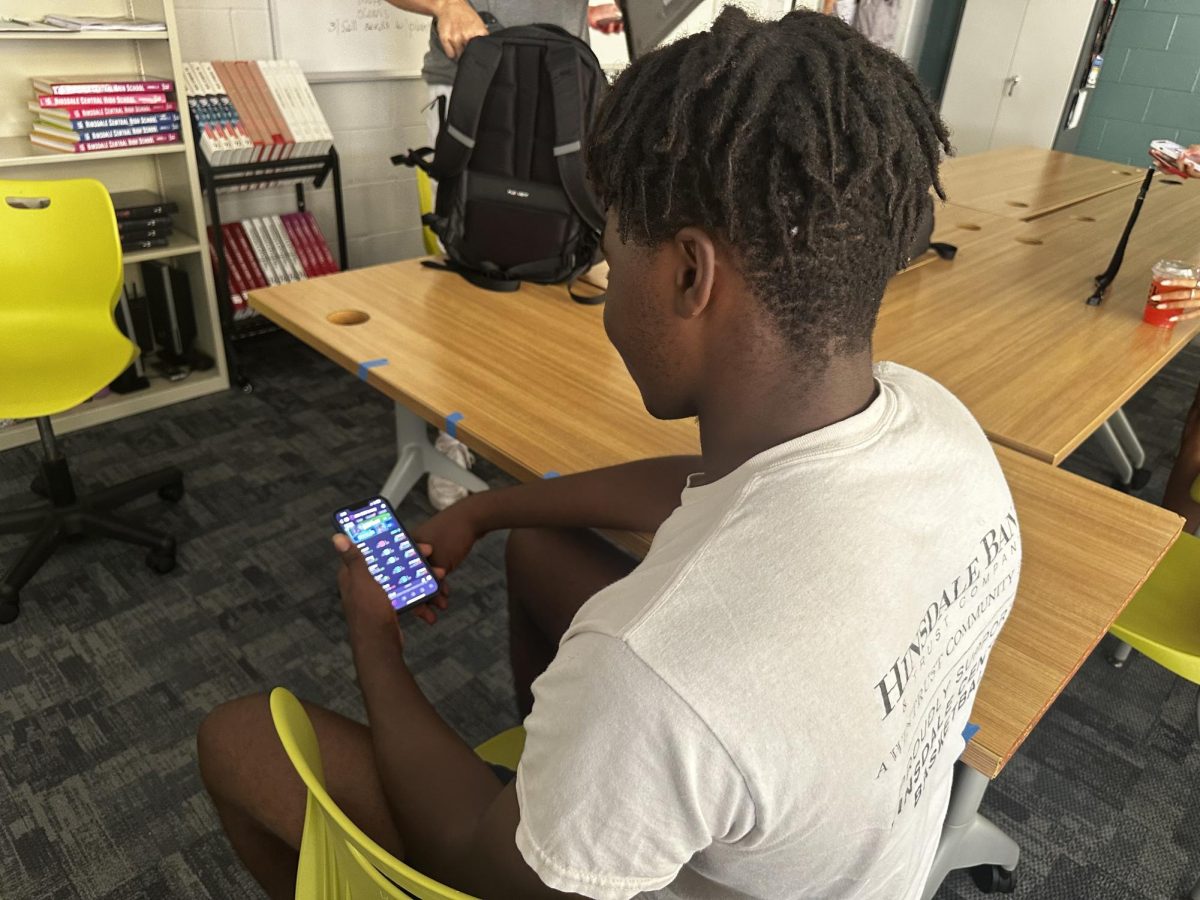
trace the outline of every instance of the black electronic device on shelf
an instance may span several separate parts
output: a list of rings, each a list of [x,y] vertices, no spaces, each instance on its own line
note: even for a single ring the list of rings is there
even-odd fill
[[[111,383],[112,390],[121,395],[149,388],[150,384],[146,374],[144,359],[154,348],[153,330],[145,295],[138,292],[135,284],[124,286],[119,299],[115,317],[119,330],[138,347],[138,354],[128,368]]]
[[[331,177],[337,230],[338,265],[343,272],[348,268],[345,221],[339,158],[335,147],[321,156],[299,157],[259,162],[212,166],[201,152],[197,154],[200,182],[208,203],[218,303],[230,378],[245,393],[253,391],[253,385],[243,372],[233,344],[235,340],[276,329],[260,319],[235,320],[233,300],[229,288],[229,261],[221,227],[220,192],[223,188],[295,182],[297,209],[302,212],[306,209],[303,183],[310,181],[313,188],[321,189]]]

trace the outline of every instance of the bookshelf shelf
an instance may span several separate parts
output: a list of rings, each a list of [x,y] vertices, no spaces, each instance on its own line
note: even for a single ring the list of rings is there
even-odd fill
[[[182,232],[175,232],[170,237],[167,246],[131,252],[124,254],[124,263],[128,265],[145,261],[169,258],[200,252],[203,248],[199,241],[192,235]]]
[[[65,41],[130,40],[164,41],[172,38],[168,31],[147,32],[143,31],[93,31],[91,32],[0,32],[0,40],[18,40],[22,41],[37,40]]]
[[[186,379],[175,383],[159,377],[152,377],[150,388],[126,395],[110,394],[53,417],[53,426],[57,434],[63,434],[225,390],[227,386],[226,378],[215,368],[205,372],[194,372]],[[35,421],[25,421],[0,428],[0,451],[35,442],[39,439]]]
[[[27,135],[8,137],[0,137],[0,167],[11,167],[107,160],[184,153],[186,149],[183,142],[149,147],[87,153],[61,153],[32,145]]]

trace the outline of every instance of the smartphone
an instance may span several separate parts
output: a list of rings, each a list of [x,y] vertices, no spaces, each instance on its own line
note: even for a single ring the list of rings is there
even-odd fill
[[[1150,149],[1153,154],[1160,156],[1170,161],[1175,161],[1184,150],[1183,146],[1174,141],[1163,139],[1151,141]]]
[[[348,537],[360,550],[371,574],[383,588],[394,608],[399,611],[431,599],[439,592],[439,584],[410,537],[399,522],[391,506],[385,498],[379,496],[339,509],[334,516],[336,527]]]
[[[1176,142],[1164,139],[1151,141],[1149,154],[1159,167],[1168,174],[1184,177],[1191,177],[1191,173],[1183,170],[1184,166],[1194,171],[1195,167],[1190,160],[1179,161],[1185,148]]]

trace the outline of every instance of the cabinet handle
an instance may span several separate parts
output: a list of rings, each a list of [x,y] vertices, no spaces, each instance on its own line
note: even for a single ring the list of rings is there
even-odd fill
[[[1015,75],[1007,78],[1004,82],[1008,85],[1007,94],[1008,97],[1012,97],[1017,86],[1021,81],[1021,76]]]

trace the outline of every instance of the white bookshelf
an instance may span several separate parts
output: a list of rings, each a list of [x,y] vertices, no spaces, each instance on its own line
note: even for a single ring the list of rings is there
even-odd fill
[[[135,31],[106,31],[96,32],[0,32],[0,40],[29,41],[92,41],[171,40],[171,33],[167,31],[147,32]]]
[[[129,15],[166,21],[166,32],[0,33],[0,179],[32,180],[95,177],[113,191],[149,189],[180,205],[168,246],[125,254],[126,282],[140,280],[138,262],[164,260],[187,272],[196,311],[198,347],[214,359],[213,369],[195,372],[175,383],[151,375],[151,388],[130,394],[104,396],[53,418],[56,431],[66,433],[227,389],[229,383],[206,236],[204,207],[196,173],[195,149],[186,106],[173,0],[75,0],[75,4],[58,5],[53,10],[103,16]],[[173,79],[183,121],[182,141],[176,144],[88,154],[64,154],[34,146],[28,136],[34,115],[26,107],[33,94],[29,78],[41,75],[117,75],[135,73]],[[0,428],[0,451],[37,440],[37,430],[31,421]],[[5,15],[36,18],[47,13],[46,0],[0,0]]]
[[[156,156],[187,153],[183,140],[179,143],[73,155],[55,151],[32,144],[27,134],[13,137],[0,137],[0,167],[11,168],[23,166],[52,165],[58,166],[71,162],[94,162],[112,160],[121,160],[139,156]],[[40,174],[32,177],[73,177],[68,175],[46,176]],[[32,120],[33,114],[27,113]]]

